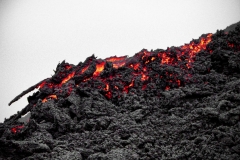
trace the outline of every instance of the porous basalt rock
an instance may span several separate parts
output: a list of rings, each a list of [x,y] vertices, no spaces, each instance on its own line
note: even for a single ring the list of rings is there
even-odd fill
[[[156,50],[151,52],[144,50],[130,58],[123,57],[116,61],[112,59],[98,60],[93,56],[89,57],[84,63],[80,63],[76,66],[63,62],[57,66],[56,74],[52,77],[38,83],[13,100],[17,100],[33,88],[40,87],[39,91],[28,98],[29,104],[20,112],[6,119],[4,123],[0,123],[0,159],[77,159],[81,160],[88,159],[143,159],[240,159],[240,71],[240,25],[234,31],[225,32],[219,31],[212,35],[210,40],[206,46],[196,53],[192,51],[191,46],[179,47],[173,47],[166,50]],[[29,111],[30,120],[17,120]],[[191,42],[193,48],[202,41],[196,40]],[[104,63],[104,69],[100,72],[95,71],[102,68]],[[183,51],[187,53],[178,52]]]

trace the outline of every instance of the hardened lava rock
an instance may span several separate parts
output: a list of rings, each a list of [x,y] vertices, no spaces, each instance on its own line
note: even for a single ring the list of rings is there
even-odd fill
[[[232,31],[225,32],[221,30],[213,34],[204,34],[198,39],[179,47],[172,47],[165,50],[158,49],[154,51],[143,50],[131,57],[112,57],[104,59],[98,59],[93,55],[77,65],[68,64],[64,61],[58,65],[53,76],[42,81],[24,91],[11,101],[10,104],[16,101],[27,93],[38,87],[39,91],[28,97],[29,104],[19,112],[4,121],[4,123],[0,123],[0,159],[28,160],[39,159],[55,159],[92,160],[99,159],[108,160],[117,159],[122,160],[169,159],[240,159],[240,24]]]

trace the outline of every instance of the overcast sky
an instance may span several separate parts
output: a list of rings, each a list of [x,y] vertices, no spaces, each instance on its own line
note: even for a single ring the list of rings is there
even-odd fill
[[[99,58],[104,58],[116,55],[121,56],[125,55],[132,56],[144,48],[149,50],[158,48],[163,49],[173,46],[180,46],[197,38],[204,33],[213,33],[218,29],[223,29],[232,24],[240,20],[240,0],[186,0],[182,1],[178,0],[120,0],[116,1],[110,0],[17,0],[0,0],[0,66],[1,70],[0,89],[0,122],[19,111],[28,104],[27,97],[29,94],[10,106],[7,105],[12,99],[24,90],[44,79],[51,76],[58,63],[64,60],[72,64],[77,65],[80,61],[84,61],[86,57],[90,56],[94,53]]]

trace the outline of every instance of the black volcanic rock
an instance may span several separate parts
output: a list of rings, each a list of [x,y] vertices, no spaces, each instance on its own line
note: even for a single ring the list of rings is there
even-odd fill
[[[97,59],[94,55],[75,66],[64,61],[57,66],[55,75],[40,82],[18,95],[11,103],[16,101],[34,88],[39,88],[39,91],[28,97],[29,104],[23,110],[0,123],[0,159],[84,159],[168,159],[240,159],[240,24],[234,30],[226,33],[222,30],[218,31],[214,34],[204,34],[200,38],[180,47],[172,47],[165,50],[159,50],[151,51],[143,50],[132,57],[112,57],[105,59]],[[29,120],[20,117],[28,112],[30,116]]]
[[[238,27],[236,26],[240,24],[240,20],[239,22],[233,24],[225,28],[224,31],[228,33],[230,31],[232,31],[236,29],[234,28]]]

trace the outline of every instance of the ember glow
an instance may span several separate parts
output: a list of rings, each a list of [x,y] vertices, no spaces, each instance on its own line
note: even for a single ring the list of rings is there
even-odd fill
[[[105,62],[100,62],[102,63],[96,64],[96,69],[94,73],[93,74],[94,78],[95,77],[99,76],[101,72],[102,72],[104,68]]]
[[[69,65],[67,65],[66,64],[65,69],[70,70],[68,69],[73,68]]]
[[[44,81],[37,87],[41,88],[45,85],[45,81]]]
[[[141,79],[143,81],[144,81],[148,80],[148,76],[143,73]]]
[[[48,96],[42,100],[42,103],[46,103],[44,102],[48,101],[48,99],[57,99],[57,96],[55,95],[50,95]]]
[[[113,64],[113,68],[118,69],[120,67],[124,66],[126,62],[125,62],[127,57],[126,56],[120,57],[119,57],[113,56],[115,57],[111,57],[104,59],[108,62],[112,62]]]
[[[81,72],[82,74],[87,70],[89,66],[87,66],[83,68]]]
[[[136,64],[132,64],[129,66],[135,70],[137,70],[139,68],[140,64],[138,63]]]
[[[115,57],[111,57],[104,59],[108,62],[116,62],[125,60],[127,57],[126,56],[120,57],[119,57],[113,56]]]
[[[11,127],[11,132],[15,134],[15,133],[19,132],[23,127],[24,129],[24,125],[18,125],[20,126],[16,126],[12,128]]]
[[[65,83],[69,80],[74,76],[75,72],[71,72],[73,73],[70,73],[67,77],[63,79],[60,85],[64,84]]]
[[[129,93],[130,90],[136,86],[140,87],[143,90],[152,89],[153,85],[149,87],[148,83],[161,83],[162,85],[156,86],[158,90],[167,90],[185,85],[188,81],[188,77],[182,77],[183,74],[187,75],[189,71],[192,67],[192,64],[196,55],[201,51],[206,51],[207,46],[211,41],[212,33],[207,35],[203,36],[198,40],[192,41],[190,43],[180,47],[168,48],[166,50],[152,51],[151,52],[144,49],[132,57],[123,56],[119,57],[114,56],[104,59],[97,59],[94,55],[90,57],[83,63],[77,66],[63,62],[59,64],[56,72],[55,79],[58,77],[56,80],[49,78],[43,81],[36,86],[41,92],[47,94],[47,96],[41,100],[43,104],[49,99],[57,99],[58,96],[64,97],[69,96],[75,86],[80,88],[89,87],[95,88],[102,92],[107,99],[111,99],[114,94],[121,98],[122,93]],[[156,68],[160,68],[168,66],[174,67],[181,70],[182,75],[173,71],[166,72],[154,71],[153,66]],[[128,70],[128,73],[124,74],[123,70]],[[74,84],[73,81],[69,82],[72,78],[75,82]],[[228,45],[232,47],[233,45],[229,43]],[[165,81],[161,81],[164,77]],[[112,65],[107,64],[108,62]]]
[[[181,49],[184,51],[181,53],[188,52],[189,56],[188,60],[188,64],[187,65],[189,69],[190,67],[190,63],[194,62],[193,61],[193,59],[196,55],[196,54],[202,50],[205,50],[208,43],[212,41],[211,40],[212,34],[209,34],[205,37],[207,38],[201,38],[199,43],[197,44],[196,44],[193,42],[192,42],[189,44],[187,44],[181,47]]]

